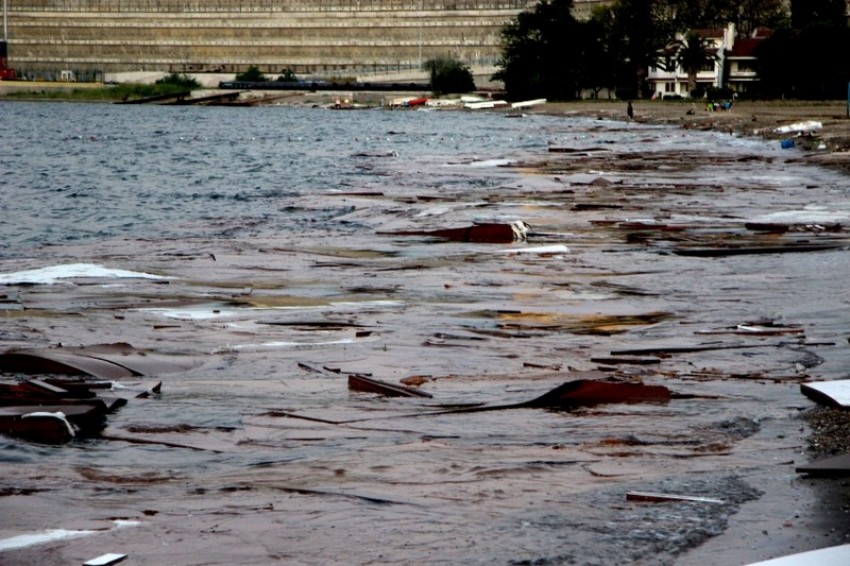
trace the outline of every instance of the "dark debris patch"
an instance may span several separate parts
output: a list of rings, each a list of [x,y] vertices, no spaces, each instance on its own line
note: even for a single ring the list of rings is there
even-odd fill
[[[817,458],[833,456],[850,452],[850,435],[848,431],[850,427],[850,411],[832,407],[819,406],[803,414],[803,418],[811,428],[811,433],[807,440],[807,448],[810,453]]]
[[[742,504],[759,498],[763,493],[736,476],[706,477],[690,481],[674,478],[640,486],[640,489],[663,493],[676,493],[724,500],[722,505],[691,502],[641,503],[626,502],[626,486],[600,492],[584,494],[573,501],[588,509],[609,509],[610,513],[587,514],[574,512],[569,506],[559,514],[548,513],[531,520],[528,529],[538,531],[548,542],[544,555],[519,557],[508,562],[514,566],[543,566],[568,564],[599,565],[634,563],[663,566],[674,564],[677,556],[724,532],[728,526],[729,518],[736,513]]]

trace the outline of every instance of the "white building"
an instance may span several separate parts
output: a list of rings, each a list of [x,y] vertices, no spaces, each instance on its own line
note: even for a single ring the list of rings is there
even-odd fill
[[[707,60],[706,64],[697,74],[697,88],[703,90],[709,87],[726,87],[737,93],[748,92],[752,84],[758,80],[755,70],[756,52],[757,46],[770,35],[770,31],[763,28],[757,29],[751,37],[743,38],[736,37],[734,24],[730,24],[724,29],[692,30],[692,32],[705,40],[707,55],[713,55],[713,60]],[[680,65],[676,64],[676,57],[684,36],[679,35],[674,42],[659,55],[659,64],[650,68],[648,78],[654,98],[689,97],[687,72]]]

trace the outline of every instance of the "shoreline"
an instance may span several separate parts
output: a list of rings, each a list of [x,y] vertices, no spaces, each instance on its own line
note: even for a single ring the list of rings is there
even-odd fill
[[[846,101],[737,101],[730,110],[707,111],[699,102],[677,101],[633,101],[635,121],[654,124],[665,124],[692,130],[712,131],[776,141],[789,140],[794,142],[792,149],[802,153],[801,159],[814,163],[834,167],[850,173],[850,119]],[[536,112],[557,115],[569,114],[627,121],[625,102],[571,102],[547,104]],[[819,122],[820,126],[808,131],[778,132],[779,127],[809,122]]]
[[[789,140],[794,142],[793,148],[804,152],[803,159],[815,163],[839,168],[850,173],[850,101],[838,100],[821,101],[781,100],[756,101],[736,100],[730,110],[707,111],[704,101],[683,99],[674,101],[654,100],[632,100],[635,122],[671,125],[687,129],[724,132],[730,134],[774,140]],[[250,98],[260,99],[259,105],[301,106],[330,105],[337,99],[346,98],[369,109],[382,106],[387,100],[404,96],[406,92],[334,91],[311,92],[297,91],[259,91],[247,91]],[[551,102],[522,109],[522,114],[543,114],[555,116],[581,116],[629,122],[625,100],[579,100],[562,102]],[[36,89],[43,93],[50,91],[67,92],[78,89],[103,88],[101,83],[16,83],[0,81],[0,101],[59,102],[105,102],[56,98],[9,96],[14,93]],[[819,122],[821,126],[810,131],[781,133],[776,131],[778,127],[812,121]],[[514,112],[509,107],[474,111],[503,113]],[[221,91],[213,88],[201,90],[203,96]]]

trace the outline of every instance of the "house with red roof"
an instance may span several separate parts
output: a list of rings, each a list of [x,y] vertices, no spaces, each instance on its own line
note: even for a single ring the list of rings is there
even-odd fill
[[[691,30],[691,33],[703,39],[707,56],[705,65],[696,73],[697,87],[703,90],[710,87],[726,87],[737,93],[746,93],[758,79],[755,70],[756,50],[759,44],[770,35],[769,29],[761,28],[755,30],[752,36],[744,38],[736,37],[734,24],[730,24],[724,29]],[[658,63],[649,70],[648,79],[654,98],[689,98],[687,71],[675,61],[685,39],[685,35],[678,35],[676,40],[659,53]]]

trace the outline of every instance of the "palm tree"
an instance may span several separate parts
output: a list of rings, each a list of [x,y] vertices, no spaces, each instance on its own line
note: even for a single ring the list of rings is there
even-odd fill
[[[697,73],[708,63],[712,63],[717,59],[717,55],[711,51],[714,47],[711,41],[692,32],[687,34],[684,40],[679,40],[675,60],[676,64],[682,68],[687,74],[688,88],[688,92],[691,93],[697,88]]]

